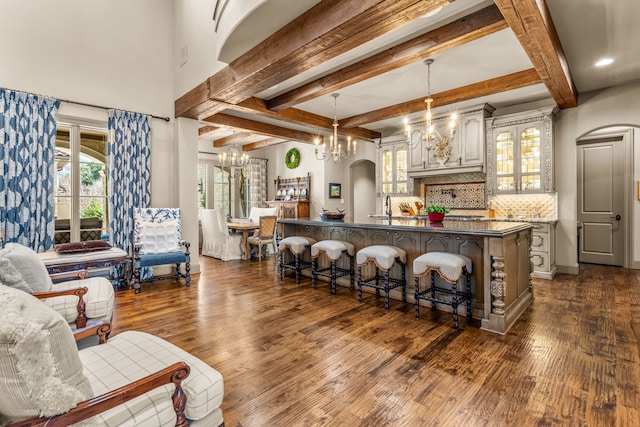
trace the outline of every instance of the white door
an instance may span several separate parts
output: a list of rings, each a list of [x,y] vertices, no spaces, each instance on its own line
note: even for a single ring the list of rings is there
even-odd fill
[[[616,137],[591,140],[586,143],[579,142],[578,149],[578,220],[581,225],[579,235],[579,261],[582,262],[620,266],[624,265],[624,244],[625,230],[627,222],[624,216],[624,173],[625,169],[624,158],[624,143],[622,137]]]

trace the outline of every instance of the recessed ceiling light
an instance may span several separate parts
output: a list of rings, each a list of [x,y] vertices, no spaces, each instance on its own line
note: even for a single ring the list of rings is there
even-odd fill
[[[595,66],[600,67],[608,65],[614,62],[612,58],[603,58],[595,63]]]

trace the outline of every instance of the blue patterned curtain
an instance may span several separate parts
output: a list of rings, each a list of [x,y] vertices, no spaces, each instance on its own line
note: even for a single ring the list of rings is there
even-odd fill
[[[150,204],[150,129],[148,116],[136,113],[117,110],[109,110],[109,116],[108,125],[110,133],[110,139],[108,147],[109,163],[109,178],[110,192],[108,208],[109,212],[111,236],[111,243],[115,246],[133,253],[132,238],[134,225],[133,218],[133,209],[137,207],[147,208]]]
[[[54,168],[56,123],[55,118],[61,101],[36,95],[0,88],[0,241],[20,243],[40,252],[53,248],[54,220]]]

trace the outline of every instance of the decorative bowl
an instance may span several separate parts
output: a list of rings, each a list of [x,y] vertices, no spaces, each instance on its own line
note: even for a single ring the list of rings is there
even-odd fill
[[[345,215],[344,211],[331,212],[324,209],[319,213],[321,220],[328,221],[341,221],[343,220]]]

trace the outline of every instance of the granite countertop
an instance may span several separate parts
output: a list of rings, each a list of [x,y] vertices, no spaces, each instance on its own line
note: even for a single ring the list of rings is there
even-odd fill
[[[498,217],[490,218],[486,216],[476,215],[445,215],[445,221],[448,217],[449,220],[472,221],[488,221],[511,222],[545,223],[558,223],[558,218],[536,218],[514,217],[510,218],[506,217]],[[427,215],[405,216],[399,216],[393,215],[392,219],[415,219],[422,220],[427,218]],[[381,219],[386,219],[387,215],[369,215],[370,218]]]
[[[413,217],[392,217],[391,221],[385,218],[372,217],[356,222],[347,219],[339,221],[328,221],[321,220],[318,216],[310,219],[281,219],[277,221],[284,224],[297,224],[315,226],[334,226],[352,228],[377,228],[398,231],[427,231],[437,233],[462,234],[467,234],[487,236],[503,236],[531,228],[533,224],[526,222],[498,221],[480,221],[453,219],[443,221],[442,223],[431,223],[426,219],[416,219]]]

